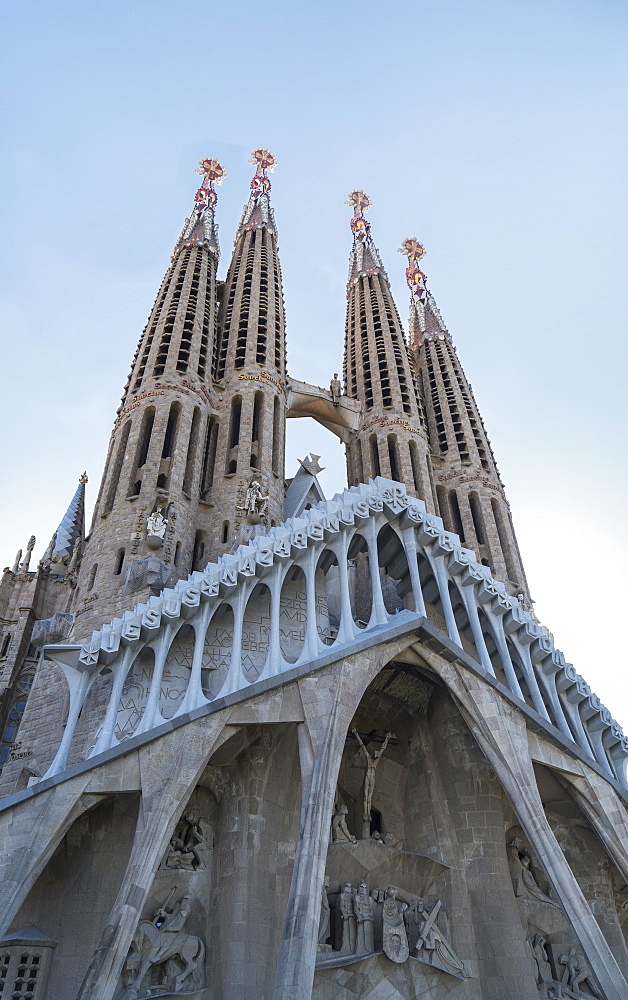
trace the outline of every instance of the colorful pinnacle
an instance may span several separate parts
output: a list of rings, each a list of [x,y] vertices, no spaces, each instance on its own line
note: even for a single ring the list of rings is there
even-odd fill
[[[354,211],[354,215],[351,221],[351,227],[355,240],[363,243],[369,235],[370,225],[364,217],[363,213],[369,210],[372,203],[366,194],[360,190],[354,190],[349,194],[347,204],[353,207]]]
[[[197,191],[195,195],[196,210],[200,212],[208,207],[214,208],[218,199],[214,188],[214,184],[221,184],[226,175],[225,171],[221,164],[215,159],[209,158],[205,158],[199,162],[199,166],[196,168],[195,172],[201,175],[203,179],[201,186]]]
[[[272,153],[265,149],[255,149],[249,161],[257,166],[256,173],[251,182],[251,189],[253,196],[257,197],[263,194],[269,194],[271,187],[271,183],[267,175],[267,171],[274,171],[276,164],[276,159]]]
[[[398,251],[408,257],[408,266],[406,269],[406,280],[413,299],[423,301],[427,294],[425,285],[426,277],[419,267],[419,262],[426,252],[422,244],[415,237],[404,240]]]

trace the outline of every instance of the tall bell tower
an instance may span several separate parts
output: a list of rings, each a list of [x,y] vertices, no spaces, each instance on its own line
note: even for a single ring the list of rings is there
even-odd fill
[[[218,329],[213,358],[214,384],[220,399],[220,411],[212,428],[211,455],[206,467],[205,495],[220,513],[209,550],[211,558],[215,558],[249,536],[256,525],[271,526],[282,521],[285,495],[284,460],[287,380],[284,301],[275,217],[269,198],[271,183],[268,173],[274,170],[276,159],[267,149],[256,149],[251,161],[256,167],[249,198],[236,233],[234,249],[223,289]]]
[[[114,427],[89,536],[82,560],[74,602],[76,636],[88,636],[91,628],[161,589],[206,560],[204,550],[210,527],[211,509],[204,501],[203,469],[217,401],[211,382],[211,361],[217,322],[216,271],[220,252],[214,214],[217,197],[215,187],[224,178],[224,170],[215,158],[202,160],[197,171],[202,177],[193,209],[176,244],[169,266],[136,351]]]
[[[521,594],[525,603],[530,604],[530,595],[505,491],[479,409],[453,343],[420,266],[425,250],[415,238],[404,240],[400,251],[408,257],[406,276],[411,295],[410,316],[410,344],[418,367],[419,390],[425,404],[438,509],[446,527],[459,535],[463,544],[477,552],[482,562],[489,566],[496,577],[505,582],[512,594]]]
[[[355,190],[348,196],[354,212],[351,224],[354,240],[350,259],[345,336],[344,375],[346,395],[362,403],[360,425],[347,447],[347,470],[349,486],[379,475],[404,482],[411,493],[424,500],[429,510],[434,512],[435,502],[426,423],[416,381],[415,363],[409,352],[386,272],[371,236],[370,225],[363,214],[372,206],[369,198],[361,191]]]

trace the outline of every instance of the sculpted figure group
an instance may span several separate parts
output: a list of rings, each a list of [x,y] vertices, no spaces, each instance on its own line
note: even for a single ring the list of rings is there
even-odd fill
[[[527,933],[527,943],[529,952],[534,961],[539,996],[547,1000],[568,1000],[568,998],[589,998],[593,997],[597,1000],[603,1000],[586,959],[582,955],[577,953],[575,947],[570,947],[567,953],[560,954],[560,950],[553,952],[554,971],[549,959],[547,938],[539,933]]]
[[[355,887],[350,883],[332,883],[326,875],[322,892],[318,942],[319,964],[336,958],[365,956],[381,950],[393,962],[401,964],[411,956],[434,967],[458,976],[465,976],[463,964],[455,953],[437,919],[442,913],[441,900],[428,905],[421,899],[392,886],[370,890],[365,880]]]
[[[202,985],[205,945],[200,938],[186,932],[184,927],[190,913],[191,896],[186,892],[178,902],[172,903],[176,890],[176,885],[153,914],[152,919],[142,920],[137,927],[123,973],[124,988],[118,1000],[139,1000],[155,995],[161,995],[166,989],[174,994],[188,992],[192,987]]]

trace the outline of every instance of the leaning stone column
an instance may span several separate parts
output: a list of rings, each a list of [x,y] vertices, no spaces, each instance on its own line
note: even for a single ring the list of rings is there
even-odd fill
[[[317,949],[321,899],[337,778],[349,724],[358,706],[365,689],[381,667],[412,642],[412,634],[336,662],[329,670],[299,681],[308,732],[300,736],[303,796],[301,832],[296,854],[277,970],[273,1000],[311,1000]]]
[[[124,879],[95,953],[76,1000],[113,1000],[133,936],[153,883],[155,871],[184,805],[194,788],[220,733],[224,727],[224,713],[218,713],[214,716],[190,723],[149,746],[148,752],[139,763],[142,776],[142,798],[136,833]]]
[[[607,1000],[624,1000],[628,994],[628,985],[602,932],[591,916],[591,911],[577,881],[562,852],[545,814],[530,758],[525,719],[513,711],[489,688],[466,672],[463,679],[456,668],[428,649],[421,647],[420,654],[446,681],[450,691],[454,695],[478,744],[498,778],[514,809],[528,840],[543,862],[549,880],[584,950],[585,956],[601,986]]]

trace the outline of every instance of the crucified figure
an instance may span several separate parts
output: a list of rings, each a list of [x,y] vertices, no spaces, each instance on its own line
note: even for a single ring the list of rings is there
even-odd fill
[[[375,782],[375,774],[377,766],[393,734],[387,731],[384,742],[380,750],[374,751],[372,756],[367,750],[356,728],[354,727],[350,730],[356,738],[366,758],[366,770],[364,778],[363,793],[364,797],[363,804],[363,823],[370,825],[371,817],[371,808],[372,798]]]

